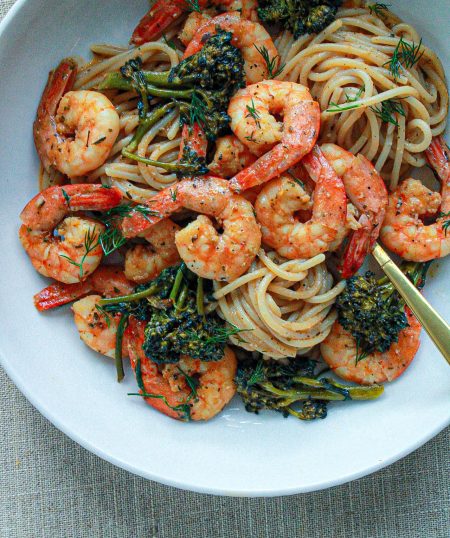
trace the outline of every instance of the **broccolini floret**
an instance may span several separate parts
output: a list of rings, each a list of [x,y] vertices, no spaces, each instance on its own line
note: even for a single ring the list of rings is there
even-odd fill
[[[383,393],[383,387],[375,385],[368,387],[352,387],[343,385],[327,378],[320,378],[315,374],[317,363],[304,358],[290,358],[286,364],[272,360],[268,361],[260,360],[256,362],[250,359],[239,362],[236,378],[237,391],[243,400],[247,411],[257,413],[262,410],[274,410],[281,413],[286,417],[290,415],[302,420],[311,420],[327,417],[327,401],[375,399]]]
[[[140,58],[132,59],[123,66],[120,73],[110,73],[100,85],[100,89],[136,90],[140,98],[138,107],[140,122],[134,137],[123,153],[128,158],[141,161],[176,173],[181,177],[204,174],[208,171],[202,162],[192,162],[192,156],[188,160],[184,155],[178,164],[160,162],[138,157],[135,153],[138,143],[149,129],[167,113],[176,107],[180,107],[180,124],[199,124],[209,141],[213,141],[228,129],[230,118],[227,113],[228,102],[237,89],[244,86],[244,62],[241,52],[231,43],[232,33],[220,30],[214,35],[209,37],[200,51],[183,60],[169,71],[163,72],[143,71]],[[167,102],[151,108],[150,101],[153,96]]]
[[[372,272],[366,272],[365,275],[357,275],[348,279],[346,288],[337,298],[335,305],[338,312],[338,321],[355,339],[358,351],[357,362],[375,351],[386,352],[394,342],[398,342],[398,335],[408,324],[404,308],[405,303],[386,276],[378,281]],[[405,273],[418,288],[423,287],[430,263],[405,263],[402,268]]]
[[[342,3],[342,0],[268,0],[263,0],[259,2],[258,14],[261,20],[268,23],[276,23],[280,24],[285,28],[291,30],[296,38],[304,34],[315,33],[319,33],[334,20],[338,9]]]
[[[143,350],[150,360],[157,363],[177,363],[183,355],[206,361],[213,361],[223,359],[224,349],[230,335],[236,334],[239,330],[224,323],[215,313],[205,314],[205,305],[209,300],[208,293],[212,291],[211,283],[195,275],[183,263],[164,270],[157,278],[148,284],[137,286],[132,295],[100,300],[100,309],[106,316],[120,313],[125,318],[132,316],[147,322]]]

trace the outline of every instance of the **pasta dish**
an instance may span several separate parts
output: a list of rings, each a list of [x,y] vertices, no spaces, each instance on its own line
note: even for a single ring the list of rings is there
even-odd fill
[[[125,375],[124,360],[129,360],[137,389],[132,394],[166,415],[179,420],[207,420],[217,415],[237,393],[250,413],[270,409],[304,420],[325,418],[329,401],[377,399],[385,384],[401,376],[419,349],[421,326],[387,279],[360,270],[377,241],[402,259],[401,268],[417,287],[422,289],[431,262],[450,253],[450,152],[443,138],[447,120],[448,92],[441,62],[411,25],[399,19],[386,4],[356,1],[212,0],[157,0],[132,32],[130,45],[91,44],[92,58],[65,57],[50,73],[38,106],[32,133],[41,164],[38,193],[22,210],[19,238],[36,271],[53,280],[33,298],[40,312],[70,304],[80,339],[95,352],[113,358],[119,382]],[[434,184],[411,178],[412,171],[428,166],[434,173]]]

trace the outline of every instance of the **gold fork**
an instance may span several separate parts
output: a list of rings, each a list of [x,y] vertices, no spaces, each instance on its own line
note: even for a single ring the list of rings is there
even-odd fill
[[[450,326],[436,311],[411,282],[393,261],[380,245],[376,244],[372,254],[394,286],[422,325],[449,364],[450,364]]]

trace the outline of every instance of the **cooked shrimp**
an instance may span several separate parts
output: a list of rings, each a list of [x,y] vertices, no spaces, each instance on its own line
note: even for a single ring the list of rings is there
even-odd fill
[[[202,10],[201,12],[193,11],[189,14],[184,24],[182,29],[178,35],[180,40],[184,46],[188,45],[202,24],[208,21],[212,18],[212,14],[207,10]]]
[[[131,42],[138,46],[161,37],[167,28],[171,25],[185,13],[192,8],[186,0],[157,0],[146,15],[142,18],[132,35]],[[195,11],[191,14],[197,15],[191,19],[187,32],[182,40],[183,44],[187,45],[192,38],[194,32],[198,27],[192,26],[197,22],[209,11],[204,9],[210,4],[224,11],[236,11],[241,10],[241,14],[242,18],[257,22],[258,21],[257,10],[258,5],[257,0],[213,0],[209,2],[206,0],[197,0],[201,13]]]
[[[269,75],[267,64],[260,52],[258,50],[266,49],[269,58],[274,64],[275,70],[279,57],[276,48],[269,34],[261,24],[254,22],[242,19],[238,12],[229,12],[217,16],[202,24],[187,47],[183,58],[193,55],[203,48],[205,36],[215,35],[219,28],[233,33],[232,45],[240,49],[244,60],[244,67],[247,83],[252,84],[267,79]]]
[[[360,361],[356,361],[357,353],[356,343],[352,335],[348,332],[336,321],[330,333],[322,343],[320,349],[323,358],[337,376],[348,381],[366,385],[388,381],[392,381],[401,375],[410,364],[418,350],[420,343],[419,339],[421,326],[407,307],[405,310],[409,326],[402,330],[399,334],[398,342],[392,344],[389,350],[383,353],[376,351]]]
[[[258,221],[261,225],[262,237],[263,242],[274,249],[282,256],[289,259],[310,258],[320,253],[328,251],[337,234],[346,224],[346,197],[343,183],[326,160],[317,146],[310,157],[310,168],[314,168],[318,179],[314,190],[313,203],[303,187],[292,178],[286,175],[272,180],[264,186],[257,198],[255,209]],[[295,214],[300,210],[306,211],[312,208],[312,217],[306,222],[299,221]]]
[[[55,283],[48,286],[34,296],[34,304],[39,311],[43,311],[58,307],[81,298],[92,293],[100,294],[105,297],[112,297],[131,294],[134,290],[135,284],[126,278],[123,270],[120,266],[114,265],[104,265],[99,267],[83,282],[71,284]]]
[[[55,71],[50,76],[39,105],[33,129],[35,145],[40,158],[47,171],[54,167],[59,171],[71,178],[79,177],[101,166],[107,158],[119,132],[119,116],[111,102],[103,94],[93,91],[67,91],[73,84],[76,74],[76,65],[73,60],[67,59],[62,61]]]
[[[183,420],[209,420],[219,413],[229,402],[233,397],[236,391],[234,382],[237,366],[237,362],[234,352],[226,346],[224,357],[217,361],[206,362],[184,356],[177,364],[158,365],[150,360],[144,353],[142,347],[145,324],[130,317],[130,322],[126,332],[128,337],[128,350],[131,364],[136,373],[140,390],[147,403],[159,411],[173,418]],[[194,377],[198,382],[198,387],[193,391],[187,382],[186,376]]]
[[[442,182],[442,194],[430,190],[419,181],[414,179],[408,179],[402,182],[389,197],[389,203],[380,236],[383,243],[393,252],[407,260],[419,262],[424,262],[445,256],[450,253],[450,234],[448,230],[450,223],[450,174],[449,151],[444,140],[439,137],[434,139],[430,147],[427,151],[427,156],[431,165],[436,171]],[[439,210],[438,217],[434,223],[425,226],[420,217],[435,215]]]
[[[320,119],[320,107],[312,98],[307,88],[297,83],[271,80],[267,80],[240,90],[230,99],[228,113],[231,118],[231,129],[241,142],[249,148],[251,152],[260,157],[257,161],[240,172],[230,180],[231,189],[239,192],[277,177],[289,168],[293,166],[312,150],[319,133]],[[278,121],[275,115],[283,116],[283,122]]]
[[[202,277],[214,280],[229,281],[236,279],[248,269],[258,252],[261,242],[261,233],[253,211],[252,205],[243,197],[230,192],[226,181],[217,178],[186,180],[178,185],[178,196],[183,207],[201,213],[197,219],[175,234],[175,242],[180,256],[192,271]],[[218,233],[210,219],[205,214],[215,218],[223,230],[222,234]]]
[[[361,154],[356,156],[334,144],[322,144],[321,149],[328,161],[333,167],[338,176],[342,178],[348,198],[359,212],[358,229],[352,232],[351,237],[345,251],[341,270],[343,278],[347,278],[354,274],[362,265],[366,256],[373,247],[378,238],[385,215],[388,201],[388,194],[383,180],[372,164]],[[308,157],[304,163],[308,168]]]
[[[231,177],[254,162],[256,158],[244,144],[234,135],[227,135],[216,140],[216,150],[212,162],[208,166],[210,172],[220,177],[227,178]]]
[[[175,244],[175,233],[180,230],[180,226],[168,219],[165,219],[156,224],[143,236],[150,245],[137,244],[128,249],[125,255],[125,274],[127,278],[137,283],[145,283],[155,278],[162,270],[175,264],[180,260],[177,248]]]
[[[50,187],[37,195],[27,204],[21,214],[22,225],[19,230],[19,237],[36,270],[43,275],[65,283],[75,283],[86,279],[100,264],[103,252],[98,240],[100,235],[105,229],[104,225],[90,218],[75,216],[68,216],[71,212],[95,210],[104,211],[116,206],[120,203],[122,197],[119,190],[114,188],[109,189],[99,185],[76,184],[72,185]]]
[[[111,315],[108,314],[108,319],[98,308],[98,303],[103,298],[99,295],[89,295],[77,301],[72,305],[72,309],[74,316],[74,321],[79,333],[81,340],[89,347],[95,351],[111,358],[115,358],[116,337],[119,323],[121,318],[121,314]],[[128,356],[128,344],[125,337],[122,343],[122,357]]]

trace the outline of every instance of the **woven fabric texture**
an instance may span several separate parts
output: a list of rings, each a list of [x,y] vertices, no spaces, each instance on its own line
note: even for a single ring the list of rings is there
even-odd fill
[[[342,486],[316,493],[269,499],[243,499],[221,498],[182,491],[145,480],[115,467],[83,449],[55,428],[32,407],[0,368],[0,538],[97,538],[210,538],[221,537],[276,538],[287,537],[332,538],[447,538],[450,534],[450,484],[449,461],[450,429],[446,430],[412,455],[373,475]],[[4,17],[15,1],[0,0],[0,19]]]

